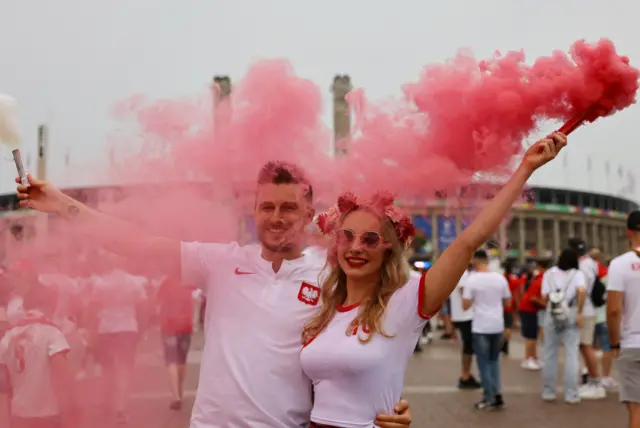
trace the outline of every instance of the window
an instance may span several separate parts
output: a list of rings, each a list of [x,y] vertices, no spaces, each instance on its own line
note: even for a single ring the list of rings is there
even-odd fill
[[[548,189],[537,189],[537,202],[543,204],[548,204],[552,203],[552,194],[550,190]]]
[[[574,206],[578,206],[580,205],[579,194],[580,193],[571,191],[570,193],[569,191],[569,204]]]

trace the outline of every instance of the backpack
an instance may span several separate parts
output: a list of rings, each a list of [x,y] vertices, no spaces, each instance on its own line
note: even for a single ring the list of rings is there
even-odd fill
[[[599,308],[603,307],[607,302],[607,288],[598,276],[598,270],[596,267],[595,278],[593,282],[593,287],[591,287],[591,293],[590,297],[594,307]]]
[[[549,299],[548,309],[548,313],[551,317],[555,326],[557,331],[564,329],[568,323],[569,319],[569,304],[565,299],[565,293],[568,286],[572,281],[576,271],[574,271],[565,283],[564,287],[562,289],[556,286],[554,276],[550,274],[550,279],[552,290],[549,294],[548,301]]]
[[[599,308],[605,305],[607,301],[606,296],[606,287],[604,284],[596,274],[592,289],[590,296],[592,302],[595,308]]]

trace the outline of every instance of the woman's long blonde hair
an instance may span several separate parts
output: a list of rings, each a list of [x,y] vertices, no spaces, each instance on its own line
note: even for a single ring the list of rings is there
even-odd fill
[[[380,216],[382,237],[385,241],[391,244],[384,257],[378,282],[373,289],[370,297],[361,303],[354,322],[368,327],[368,334],[364,338],[358,335],[360,343],[368,343],[377,332],[385,337],[390,337],[382,328],[383,317],[389,300],[393,293],[407,283],[409,276],[409,269],[405,254],[405,248],[396,235],[396,230],[393,224],[386,215]],[[312,318],[303,331],[303,343],[308,343],[326,328],[335,315],[337,308],[344,304],[347,296],[347,277],[337,261],[337,250],[336,245],[332,245],[324,268],[320,276],[325,278],[321,286],[322,307],[318,314]],[[354,210],[341,216],[339,223],[343,222],[345,217]],[[346,336],[354,333],[349,327],[345,332]]]

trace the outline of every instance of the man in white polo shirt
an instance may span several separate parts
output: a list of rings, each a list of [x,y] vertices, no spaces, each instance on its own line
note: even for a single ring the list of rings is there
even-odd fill
[[[640,211],[635,211],[629,214],[627,221],[627,235],[630,241],[632,250],[612,260],[609,267],[607,290],[607,321],[611,348],[617,358],[616,364],[620,379],[620,400],[627,405],[630,421],[629,428],[640,428],[640,277]]]
[[[300,367],[301,334],[304,325],[317,310],[321,300],[318,276],[323,265],[317,257],[304,257],[305,229],[313,219],[312,189],[302,172],[295,165],[279,162],[271,162],[263,167],[258,178],[254,217],[261,246],[241,246],[237,244],[186,243],[149,235],[136,226],[96,211],[63,194],[48,183],[30,177],[30,187],[18,185],[18,194],[22,205],[41,211],[59,214],[74,222],[74,228],[82,228],[102,246],[116,253],[129,257],[152,256],[156,266],[164,268],[168,274],[182,272],[182,283],[198,285],[205,290],[207,302],[207,327],[199,383],[191,420],[191,428],[283,428],[306,427],[309,422],[312,403],[312,386]],[[379,415],[377,426],[391,428],[410,424],[411,418],[404,401],[398,404],[399,415]]]

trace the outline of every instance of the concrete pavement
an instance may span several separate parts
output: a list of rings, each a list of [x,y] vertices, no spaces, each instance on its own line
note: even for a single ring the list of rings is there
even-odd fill
[[[540,374],[536,372],[526,372],[519,367],[523,351],[522,343],[516,338],[511,347],[511,357],[503,361],[503,390],[506,406],[503,411],[489,413],[475,411],[472,404],[480,398],[480,391],[459,391],[456,386],[459,369],[459,344],[437,340],[412,359],[405,382],[405,396],[411,404],[415,427],[471,428],[490,425],[494,428],[548,428],[561,426],[565,428],[579,427],[583,428],[613,426],[618,427],[626,425],[626,411],[618,401],[617,394],[611,392],[605,400],[583,402],[577,405],[565,405],[561,400],[555,403],[544,403],[540,398]],[[130,398],[131,419],[129,426],[137,428],[188,428],[189,415],[197,385],[198,366],[201,355],[202,338],[198,336],[194,341],[189,363],[189,373],[186,385],[186,398],[183,410],[178,412],[169,410],[168,405],[170,399],[158,344],[155,340],[151,340],[143,346],[138,357],[137,371],[133,381]],[[86,393],[81,397],[84,401],[83,422],[78,428],[91,427],[111,427],[113,422],[99,409],[100,396]],[[84,385],[83,391],[93,391],[97,389],[91,385],[95,380],[88,380]],[[6,426],[0,418],[0,426]]]

